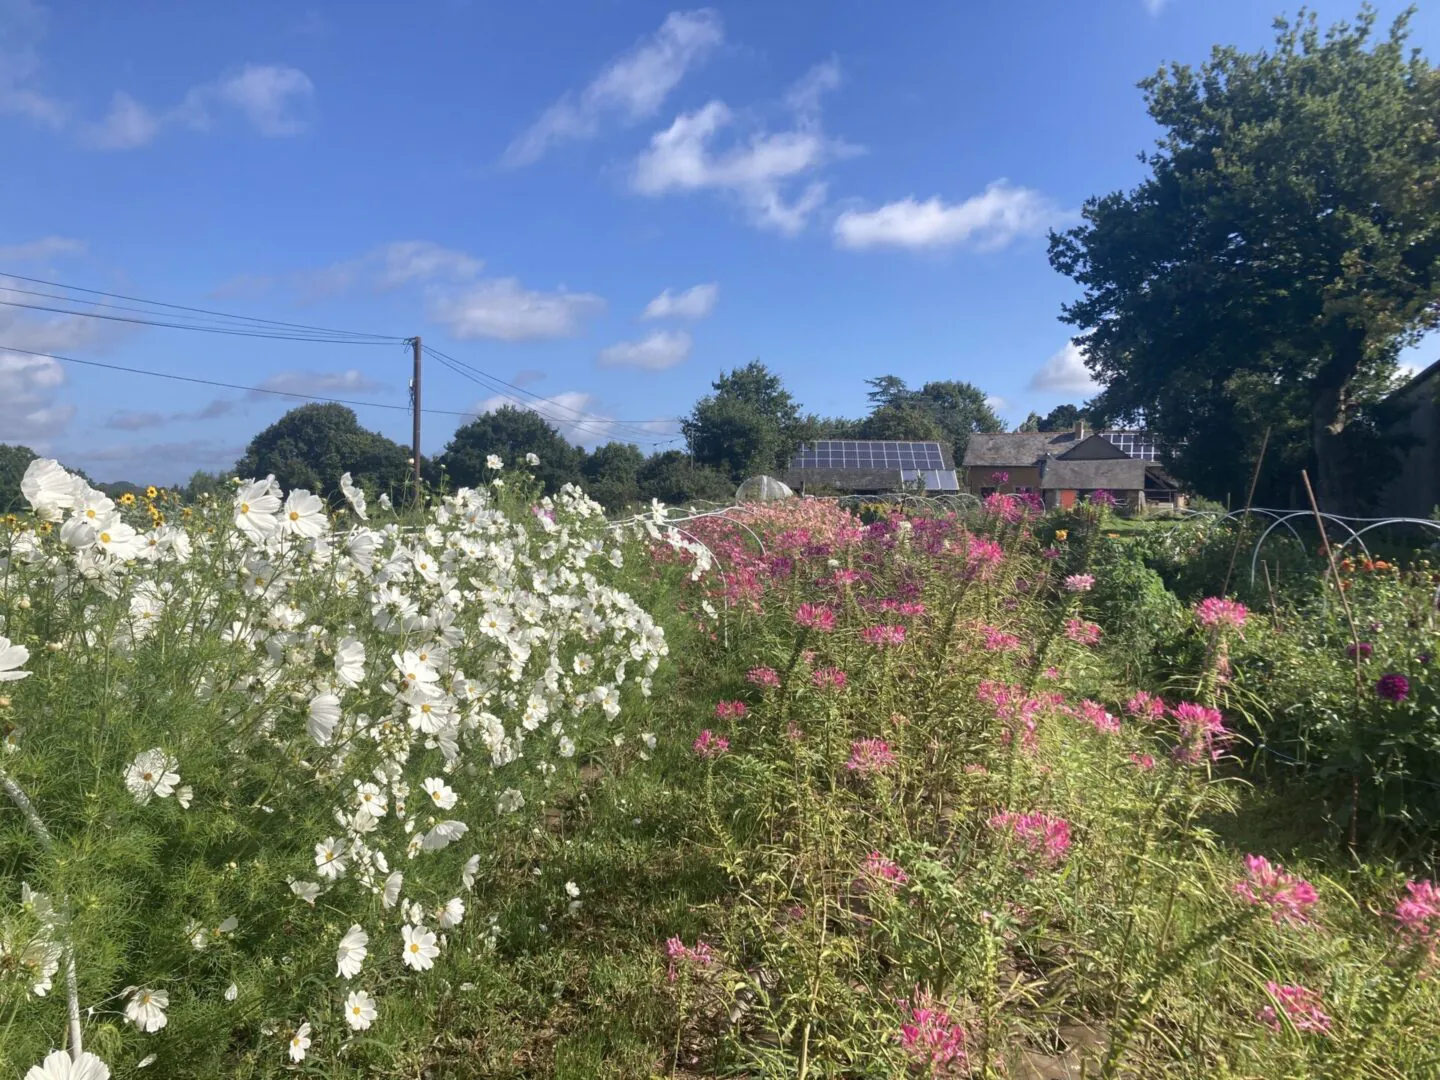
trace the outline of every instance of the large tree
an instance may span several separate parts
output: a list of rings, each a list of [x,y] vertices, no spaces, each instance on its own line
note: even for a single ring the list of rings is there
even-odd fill
[[[584,451],[566,441],[555,428],[535,412],[507,405],[482,415],[457,429],[443,452],[435,461],[436,468],[443,466],[449,482],[455,486],[480,487],[497,475],[485,465],[488,456],[497,455],[506,468],[524,467],[525,454],[535,453],[541,462],[532,470],[548,494],[555,494],[565,483],[580,482]]]
[[[1050,238],[1051,265],[1084,286],[1084,297],[1064,308],[1062,318],[1077,327],[1088,366],[1105,389],[1089,407],[1098,420],[1130,419],[1188,445],[1174,454],[1176,470],[1213,495],[1242,491],[1263,431],[1270,427],[1276,463],[1313,463],[1322,499],[1333,508],[1366,485],[1346,466],[1374,459],[1381,426],[1374,407],[1392,386],[1397,352],[1437,324],[1440,305],[1440,76],[1418,53],[1407,52],[1408,14],[1397,19],[1385,40],[1374,41],[1375,12],[1366,6],[1353,25],[1339,24],[1322,36],[1313,14],[1277,23],[1274,49],[1253,53],[1218,47],[1199,71],[1177,64],[1140,83],[1150,114],[1163,130],[1156,151],[1142,157],[1151,173],[1135,190],[1087,200],[1080,225]],[[1272,490],[1288,490],[1292,478],[1267,471]]]
[[[639,472],[646,458],[635,444],[611,442],[595,448],[582,463],[583,487],[587,494],[613,513],[640,501]]]
[[[385,493],[398,500],[411,473],[408,451],[393,440],[361,427],[354,412],[346,406],[330,403],[310,403],[291,410],[252,439],[244,456],[236,464],[235,473],[242,477],[262,477],[272,473],[285,488],[304,488],[332,500],[340,498],[339,481],[342,474],[350,471],[355,482],[374,494]]]
[[[917,390],[910,389],[902,378],[891,374],[865,380],[872,389],[867,393],[874,409],[863,425],[865,438],[939,440],[949,445],[957,461],[962,460],[971,434],[1000,432],[1006,428],[983,391],[969,382],[950,380],[930,381]]]
[[[736,485],[729,475],[715,468],[698,464],[687,454],[678,450],[670,450],[655,454],[647,459],[637,472],[637,481],[642,500],[657,499],[666,504],[681,505],[696,500],[730,501],[736,493]]]
[[[28,503],[21,491],[21,482],[28,465],[39,456],[27,446],[16,444],[0,444],[0,512],[14,512],[28,507]]]
[[[737,481],[749,475],[782,471],[800,443],[809,435],[809,426],[801,419],[798,407],[778,376],[757,360],[721,376],[712,385],[713,393],[701,398],[680,425],[696,464],[715,468]]]

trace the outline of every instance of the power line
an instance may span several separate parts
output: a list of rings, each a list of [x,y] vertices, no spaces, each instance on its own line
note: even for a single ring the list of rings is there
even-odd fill
[[[396,342],[406,340],[401,337],[343,330],[241,315],[141,298],[78,286],[74,286],[12,273],[0,272],[0,277],[55,288],[95,295],[179,311],[281,328],[300,330],[358,338],[370,338]],[[115,306],[98,304],[96,306]]]
[[[54,353],[26,349],[0,344],[0,352],[10,352],[54,359],[62,362],[206,386],[320,402],[411,412],[410,406],[320,396],[263,387],[247,386],[220,381],[65,356]],[[425,413],[472,418],[476,415],[470,412],[433,409],[424,409]]]
[[[234,336],[280,340],[324,342],[335,344],[376,345],[389,345],[404,340],[400,338],[375,339],[328,336],[321,334],[291,334],[236,327],[205,326],[191,323],[167,322],[134,318],[91,311],[83,311],[0,299],[0,305],[23,309],[39,311],[139,325],[190,330]]]

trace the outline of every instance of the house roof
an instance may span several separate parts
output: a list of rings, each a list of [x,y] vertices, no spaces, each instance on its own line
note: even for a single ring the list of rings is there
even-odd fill
[[[1144,489],[1147,464],[1143,460],[1127,458],[1075,460],[1054,458],[1046,459],[1041,466],[1041,489],[1097,490],[1102,489],[1131,491]]]
[[[1074,447],[1078,441],[1073,429],[1060,432],[1017,432],[986,434],[978,433],[970,435],[963,461],[965,467],[977,466],[1018,467],[1032,466],[1047,455],[1057,456]]]

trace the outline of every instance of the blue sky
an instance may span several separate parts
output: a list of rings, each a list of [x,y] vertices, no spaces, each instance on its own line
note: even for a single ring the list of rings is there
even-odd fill
[[[740,3],[694,8],[627,0],[580,3],[381,2],[116,5],[0,0],[0,135],[9,153],[0,181],[0,271],[177,304],[423,341],[525,391],[576,440],[594,444],[610,430],[651,447],[675,438],[674,422],[720,371],[758,357],[781,373],[808,411],[860,415],[868,376],[969,379],[996,397],[1010,422],[1086,393],[1058,308],[1076,290],[1047,266],[1044,231],[1071,220],[1085,197],[1135,183],[1154,133],[1134,83],[1167,61],[1201,62],[1214,42],[1263,47],[1283,6],[1254,0],[1058,0],[880,5],[864,0]],[[108,479],[166,482],[231,464],[251,436],[295,401],[71,365],[8,347],[235,383],[404,406],[410,357],[401,344],[353,345],[211,335],[0,307],[0,441],[21,441]],[[425,405],[455,413],[495,406],[500,396],[427,359]],[[408,443],[409,417],[399,409],[357,408],[363,422]],[[1440,9],[1428,2],[1415,21],[1414,44],[1440,53]],[[427,415],[424,452],[439,452],[462,416]],[[1325,24],[1354,14],[1354,3],[1313,3]],[[66,306],[10,292],[0,298]],[[1378,4],[1385,24],[1402,5]],[[616,429],[595,418],[646,423]]]

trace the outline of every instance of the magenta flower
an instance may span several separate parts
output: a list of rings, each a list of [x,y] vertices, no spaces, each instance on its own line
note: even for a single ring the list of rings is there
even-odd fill
[[[1093,492],[1089,497],[1089,501],[1092,505],[1111,508],[1115,508],[1118,504],[1116,497],[1108,490],[1101,489]]]
[[[992,816],[988,823],[991,828],[1000,831],[1008,831],[1015,839],[1033,853],[1041,855],[1052,864],[1063,861],[1070,847],[1069,823],[1063,819],[1053,817],[1037,812],[1022,814],[1004,812]]]
[[[747,681],[756,686],[763,688],[774,688],[780,686],[780,676],[774,669],[762,666],[751,669],[747,675]]]
[[[900,1003],[906,1017],[900,1028],[899,1042],[914,1066],[926,1070],[933,1077],[966,1075],[970,1069],[966,1049],[968,1035],[962,1024],[936,1003],[928,992],[919,992],[914,1003],[904,1001]]]
[[[1331,1020],[1322,1007],[1322,1000],[1319,994],[1301,985],[1281,985],[1272,980],[1266,983],[1267,991],[1291,1022],[1297,1031],[1324,1034],[1330,1034]],[[1283,1025],[1280,1016],[1273,1004],[1267,1004],[1257,1013],[1257,1019],[1277,1034],[1282,1033]]]
[[[1071,618],[1066,622],[1065,635],[1072,641],[1087,646],[1094,646],[1100,641],[1102,634],[1101,626],[1078,618]]]
[[[1068,591],[1073,593],[1088,592],[1094,587],[1095,579],[1093,575],[1087,574],[1073,574],[1066,577],[1063,581],[1063,587]]]
[[[700,757],[709,759],[717,757],[729,751],[729,742],[725,737],[715,735],[710,729],[704,729],[693,745],[694,752]]]
[[[895,763],[895,756],[884,739],[865,739],[851,742],[850,755],[845,768],[862,776],[868,776],[886,770]]]
[[[811,677],[812,684],[819,690],[837,690],[842,689],[847,685],[848,679],[846,674],[843,670],[833,667],[822,667],[813,671]]]
[[[1155,765],[1155,760],[1153,756],[1149,754],[1143,754],[1136,752],[1132,752],[1129,759],[1134,765],[1144,771],[1150,771],[1154,769]]]
[[[1121,729],[1120,721],[1097,703],[1086,698],[1081,703],[1077,715],[1088,722],[1098,731],[1105,734],[1118,734]]]
[[[881,891],[892,892],[909,882],[908,875],[893,861],[878,851],[871,851],[863,863],[861,878],[856,882],[862,892],[878,887]]]
[[[1021,644],[1018,636],[990,626],[981,626],[980,630],[984,640],[984,646],[987,651],[998,651],[1007,652],[1019,649]]]
[[[708,944],[698,938],[694,948],[686,946],[677,935],[668,939],[665,946],[667,958],[667,980],[673,983],[682,970],[710,967],[715,961],[713,951]]]
[[[1127,702],[1126,709],[1135,718],[1149,722],[1154,722],[1163,718],[1167,710],[1163,700],[1143,690],[1135,693]]]
[[[1394,914],[1401,934],[1417,944],[1427,943],[1432,953],[1440,948],[1440,889],[1430,880],[1417,881],[1413,880],[1406,883],[1406,896],[1397,902]]]
[[[1224,627],[1238,630],[1243,627],[1248,615],[1247,607],[1240,602],[1220,597],[1209,597],[1200,601],[1195,608],[1195,617],[1200,624],[1207,627]]]
[[[1268,860],[1258,855],[1250,854],[1245,857],[1246,879],[1233,884],[1235,893],[1252,905],[1269,907],[1274,922],[1302,925],[1309,923],[1309,913],[1318,901],[1318,894],[1310,882],[1287,873],[1278,865],[1272,866]]]
[[[1224,726],[1223,718],[1217,710],[1196,703],[1182,702],[1171,709],[1171,715],[1176,720],[1180,741],[1173,752],[1176,760],[1184,764],[1198,764],[1205,760],[1219,759],[1232,734]]]
[[[818,630],[822,632],[831,632],[835,626],[836,616],[834,611],[826,606],[804,603],[797,608],[794,618],[798,625],[805,628]]]
[[[1404,675],[1396,673],[1389,673],[1382,676],[1375,684],[1375,690],[1378,696],[1385,700],[1398,703],[1407,699],[1410,692],[1410,682]]]
[[[881,624],[864,628],[860,634],[861,639],[867,643],[880,647],[895,646],[903,645],[906,639],[906,629],[904,625],[896,624]]]
[[[991,480],[998,485],[1002,485],[1009,482],[1010,477],[1008,472],[998,470],[991,473]]]
[[[1354,659],[1358,656],[1362,660],[1369,659],[1373,653],[1373,645],[1368,642],[1359,642],[1348,645],[1345,650],[1348,658]]]
[[[743,718],[748,712],[745,702],[738,700],[717,702],[714,708],[714,714],[717,719],[736,719]]]

